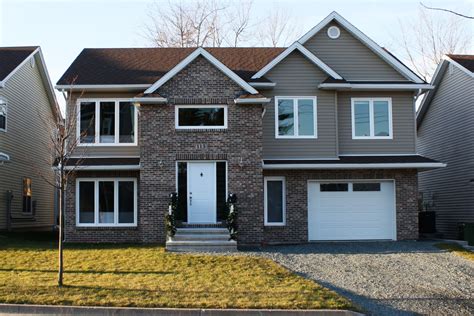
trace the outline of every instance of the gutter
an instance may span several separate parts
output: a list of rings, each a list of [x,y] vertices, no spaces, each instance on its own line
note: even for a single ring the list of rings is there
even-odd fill
[[[140,97],[136,98],[132,98],[131,101],[137,105],[139,106],[141,104],[166,104],[167,102],[167,98],[159,97]]]
[[[234,102],[237,104],[261,104],[268,103],[272,100],[269,98],[248,98],[244,99],[234,99]]]
[[[388,163],[383,164],[379,163],[353,164],[343,164],[339,163],[329,164],[278,164],[266,165],[265,163],[261,163],[264,170],[275,170],[300,169],[304,170],[317,169],[402,169],[406,168],[417,169],[423,169],[442,168],[448,166],[443,163]]]
[[[323,89],[336,89],[359,90],[430,90],[434,89],[434,86],[430,84],[367,84],[335,83],[322,83],[318,85],[318,88]]]
[[[56,85],[55,88],[59,90],[70,90],[74,91],[81,90],[99,90],[109,91],[132,90],[142,90],[150,87],[150,84],[109,84],[101,85],[87,84],[82,85]]]

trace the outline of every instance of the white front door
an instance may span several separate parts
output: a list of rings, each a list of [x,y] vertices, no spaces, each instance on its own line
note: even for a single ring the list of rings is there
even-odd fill
[[[216,166],[215,162],[189,162],[187,167],[188,183],[188,223],[216,223]]]

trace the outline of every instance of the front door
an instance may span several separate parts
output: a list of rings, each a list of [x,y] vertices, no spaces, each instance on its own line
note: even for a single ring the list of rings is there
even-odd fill
[[[188,202],[188,223],[216,223],[216,166],[215,162],[188,162],[188,196],[187,198]]]

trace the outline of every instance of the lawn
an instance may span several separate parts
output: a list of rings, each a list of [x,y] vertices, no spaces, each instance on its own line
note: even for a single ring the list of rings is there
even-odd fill
[[[57,251],[53,242],[36,238],[32,240],[10,235],[6,237],[0,235],[0,303],[15,303],[116,306],[162,307],[215,308],[272,308],[295,309],[354,309],[349,301],[333,292],[311,281],[298,276],[272,261],[267,259],[238,255],[227,256],[179,254],[165,252],[161,246],[152,245],[67,245],[64,253],[65,263],[64,287],[58,288],[56,284]]]
[[[439,243],[434,246],[436,246],[441,249],[443,249],[456,254],[469,260],[470,260],[474,261],[474,252],[471,251],[466,249],[459,245],[454,243]]]

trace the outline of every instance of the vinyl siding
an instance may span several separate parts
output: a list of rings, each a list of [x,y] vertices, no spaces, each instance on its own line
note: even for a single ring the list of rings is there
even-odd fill
[[[374,80],[397,81],[401,80],[405,81],[408,80],[352,35],[336,22],[332,22],[322,29],[306,42],[304,46],[334,70],[347,80],[366,80]],[[336,39],[332,39],[327,36],[327,29],[333,25],[338,26],[341,32],[340,37]]]
[[[74,153],[75,156],[86,157],[140,157],[140,149],[139,144],[135,146],[78,146]],[[137,93],[115,92],[85,92],[80,94],[74,93],[70,100],[68,107],[69,111],[74,108],[78,99],[97,99],[106,98],[110,99],[119,98],[131,98],[138,94]]]
[[[278,158],[291,158],[295,159],[304,158],[332,158],[337,156],[336,149],[336,137],[335,92],[324,91],[317,89],[318,84],[327,78],[326,74],[322,72],[319,68],[309,61],[300,52],[294,52],[272,69],[265,77],[276,83],[274,89],[266,91],[260,91],[267,96],[272,98],[271,102],[265,105],[265,114],[263,118],[263,159]],[[275,139],[275,100],[274,96],[317,96],[317,139]]]
[[[52,228],[54,221],[54,192],[53,187],[46,183],[43,176],[52,182],[54,178],[51,166],[51,154],[48,141],[50,134],[49,122],[52,117],[52,112],[49,100],[38,67],[38,61],[33,69],[28,62],[19,69],[6,83],[4,88],[0,89],[0,96],[6,99],[8,104],[7,133],[0,132],[0,151],[10,155],[11,162],[0,166],[0,229],[6,229],[6,190],[12,190],[14,197],[12,201],[12,217],[24,219],[21,221],[12,221],[12,228]],[[22,213],[22,199],[23,181],[25,177],[32,178],[32,200],[37,201],[36,216],[32,219]]]
[[[390,92],[338,92],[338,116],[339,154],[413,154],[416,150],[415,140],[416,136],[415,129],[415,111],[413,98],[414,96],[412,92]],[[351,101],[355,97],[390,97],[392,100],[392,121],[393,139],[370,139],[366,140],[362,139],[352,139],[352,124]]]
[[[430,105],[418,130],[417,148],[419,153],[425,156],[447,163],[447,167],[419,173],[419,188],[421,192],[433,193],[434,206],[430,209],[437,212],[437,230],[447,238],[457,238],[458,222],[474,222],[474,185],[469,183],[474,177],[474,79],[450,64],[445,71]]]

